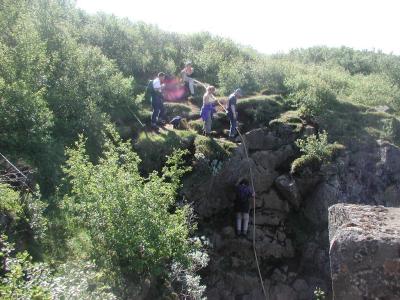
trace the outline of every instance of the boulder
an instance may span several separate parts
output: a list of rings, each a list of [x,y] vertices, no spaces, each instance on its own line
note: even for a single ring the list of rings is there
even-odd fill
[[[297,210],[300,206],[302,198],[296,184],[295,180],[288,175],[282,175],[278,177],[277,177],[275,181],[275,185],[277,189],[288,202]]]
[[[251,131],[245,134],[245,140],[249,151],[266,150],[272,150],[277,149],[281,146],[287,142],[277,137],[271,132],[265,128],[258,128]]]
[[[308,285],[306,281],[302,279],[298,279],[293,282],[292,287],[295,291],[298,297],[298,300],[305,300],[312,299],[313,295],[313,294]]]
[[[399,256],[400,242],[400,208],[385,208],[381,206],[371,206],[347,204],[337,204],[329,208],[330,261],[334,299],[341,300],[382,299],[400,299],[400,260]]]
[[[294,289],[287,285],[282,283],[278,283],[277,285],[273,286],[271,290],[270,291],[270,297],[267,299],[274,300],[298,300],[297,295]]]
[[[340,189],[340,181],[336,178],[330,182],[323,182],[318,185],[310,197],[306,202],[304,211],[305,215],[310,221],[316,225],[320,225],[327,224],[328,220],[328,208],[332,205],[338,203],[343,202],[344,196]]]

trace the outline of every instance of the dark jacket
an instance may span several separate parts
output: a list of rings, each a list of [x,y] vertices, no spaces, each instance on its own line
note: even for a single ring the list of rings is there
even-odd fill
[[[250,209],[250,201],[253,192],[249,186],[244,184],[241,184],[236,187],[235,208],[235,212],[243,212],[248,213]]]

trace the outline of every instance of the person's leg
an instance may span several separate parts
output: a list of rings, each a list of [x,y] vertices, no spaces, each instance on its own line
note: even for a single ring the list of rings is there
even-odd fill
[[[161,122],[165,123],[166,119],[165,121],[165,109],[164,104],[162,99],[160,99],[159,104],[159,109],[160,111],[158,117],[159,118]]]
[[[188,81],[189,88],[191,95],[194,95],[194,82],[193,78],[190,78],[189,76]]]
[[[158,103],[157,104],[157,99],[152,99],[152,104],[153,110],[151,118],[151,122],[152,126],[156,126],[157,124],[157,120],[160,113],[160,109]]]
[[[207,120],[205,122],[205,132],[206,134],[210,134],[211,133],[212,117],[211,111],[209,112],[208,112],[207,116]]]
[[[247,234],[249,219],[249,213],[242,213],[243,217],[243,234],[245,235]]]
[[[236,214],[236,234],[239,235],[241,234],[242,222],[242,213],[238,212]]]
[[[236,133],[236,129],[237,123],[236,119],[232,116],[229,116],[230,122],[230,130],[229,135],[230,137],[234,137]]]

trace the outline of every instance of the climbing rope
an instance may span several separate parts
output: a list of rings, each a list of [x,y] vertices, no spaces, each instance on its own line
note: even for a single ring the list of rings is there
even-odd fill
[[[267,294],[266,293],[262,276],[259,264],[256,248],[256,243],[255,239],[256,233],[256,217],[255,213],[256,211],[256,201],[255,194],[253,194],[253,237],[252,242],[254,254],[255,259],[259,277],[264,295],[266,300],[268,300]],[[236,127],[236,129],[239,135],[243,145],[245,152],[246,157],[249,165],[250,178],[253,192],[255,191],[253,175],[253,172],[251,166],[247,148],[245,141],[238,127]]]
[[[252,198],[253,198],[253,237],[252,242],[254,255],[258,273],[264,295],[266,300],[268,300],[267,294],[265,289],[263,280],[259,264],[256,248],[256,242],[255,238],[256,234],[256,214],[255,216],[256,208],[256,202],[255,193]],[[253,192],[255,192],[254,181],[254,177],[250,162],[246,143],[244,138],[240,131],[238,126],[237,125],[236,129],[241,140],[245,151],[245,155],[247,159],[249,166],[250,179]],[[217,100],[217,102],[224,110],[226,114],[228,112],[227,111],[225,107]]]
[[[257,254],[256,246],[256,242],[255,238],[256,234],[256,214],[255,216],[256,208],[256,202],[255,193],[252,198],[253,198],[253,234],[252,243],[255,260],[258,273],[262,289],[264,295],[266,300],[268,300],[268,298],[264,285]],[[245,140],[238,127],[237,125],[236,129],[241,140],[245,151],[245,155],[247,159],[249,166],[250,179],[253,192],[255,192],[254,181],[254,177],[250,162],[247,147]],[[221,101],[216,100],[217,103],[222,107],[226,114],[228,112],[226,108],[219,102]],[[207,88],[208,84],[203,83],[197,80],[194,80],[200,84],[205,88]]]

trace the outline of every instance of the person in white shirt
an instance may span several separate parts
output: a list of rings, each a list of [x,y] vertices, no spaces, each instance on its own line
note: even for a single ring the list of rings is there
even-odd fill
[[[157,127],[157,121],[164,118],[165,109],[164,107],[162,91],[164,79],[165,79],[165,74],[162,72],[160,72],[155,79],[149,82],[148,88],[150,91],[151,99],[151,103],[153,108],[153,112],[151,118],[151,123],[152,127]]]

